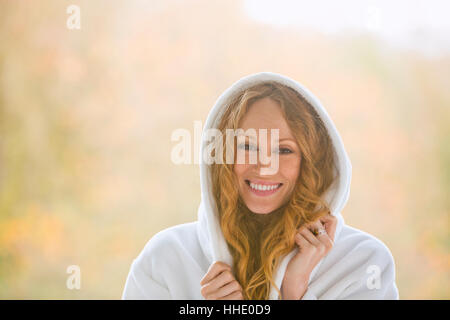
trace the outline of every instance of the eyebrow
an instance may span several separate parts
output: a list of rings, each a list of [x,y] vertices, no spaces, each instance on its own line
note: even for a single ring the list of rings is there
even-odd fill
[[[279,139],[279,143],[280,142],[287,140],[293,142],[297,142],[293,139],[289,138],[281,138],[283,139]],[[252,136],[246,136],[246,138],[249,138],[250,140],[254,140],[256,139]]]
[[[279,139],[279,141],[289,140],[293,142],[295,142],[295,140],[290,138],[282,138],[284,139]]]

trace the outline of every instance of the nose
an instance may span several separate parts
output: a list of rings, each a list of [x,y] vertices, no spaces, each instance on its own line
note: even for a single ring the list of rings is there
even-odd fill
[[[257,169],[261,175],[273,175],[277,173],[279,168],[279,152],[272,152],[272,147],[271,142],[267,142],[267,147],[263,144],[260,145],[260,149],[258,153]],[[275,147],[278,148],[278,144],[274,144]]]
[[[257,158],[257,164],[258,168],[263,168],[269,166],[270,166],[272,159],[272,152],[269,144],[269,147],[268,148],[260,147],[259,150]]]

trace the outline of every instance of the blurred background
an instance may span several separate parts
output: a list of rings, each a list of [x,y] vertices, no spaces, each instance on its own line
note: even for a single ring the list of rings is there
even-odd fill
[[[195,221],[200,198],[198,165],[176,165],[171,162],[171,133],[180,127],[192,131],[195,119],[204,122],[211,107],[222,92],[242,76],[261,71],[278,72],[301,82],[321,100],[340,132],[353,166],[351,195],[343,213],[346,223],[376,236],[390,248],[396,262],[397,282],[401,299],[450,299],[450,239],[449,235],[450,187],[450,41],[449,3],[445,1],[252,1],[137,0],[123,1],[102,0],[40,1],[0,0],[0,299],[119,299],[132,261],[155,233],[172,225]],[[81,272],[81,289],[69,290],[66,285],[69,265],[79,265]],[[69,5],[76,5],[80,10],[80,29],[68,28]]]

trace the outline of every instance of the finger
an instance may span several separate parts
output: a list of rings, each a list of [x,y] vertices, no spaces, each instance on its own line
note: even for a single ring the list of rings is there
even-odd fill
[[[204,297],[210,296],[211,294],[214,295],[214,291],[215,292],[224,285],[235,280],[235,279],[230,270],[226,269],[227,270],[224,270],[214,278],[212,279],[208,282],[203,285],[202,284],[201,292]]]
[[[330,223],[337,218],[332,214],[329,211],[328,213],[320,217],[319,220],[321,220],[322,223]]]
[[[213,295],[217,300],[217,298],[221,298],[231,294],[232,292],[243,290],[238,282],[238,281],[235,280],[231,282],[220,288],[215,292],[214,291]]]
[[[303,235],[304,238],[309,241],[312,245],[317,246],[321,244],[319,240],[316,237],[308,228],[302,227],[299,232],[299,233]]]
[[[208,286],[207,292],[212,292],[217,290],[227,284],[235,280],[234,276],[233,275],[230,270],[224,270],[216,277],[211,280],[209,280],[211,281],[205,285]]]
[[[306,225],[306,228],[310,230],[313,234],[315,236],[317,236],[318,231],[325,228],[324,227],[323,224],[318,220],[313,222],[312,222]]]
[[[203,285],[201,290],[202,294],[206,297],[212,294],[218,290],[221,287],[224,280],[223,278],[226,273],[226,271],[222,271],[219,275],[214,278],[207,283]],[[218,278],[222,276],[222,279]]]
[[[316,236],[317,239],[324,245],[326,249],[330,249],[333,245],[334,244],[333,241],[328,234],[325,228],[323,226],[319,228],[318,227],[318,232]]]
[[[334,243],[327,231],[325,225],[324,227],[323,223],[319,220],[312,223],[311,225],[315,230],[314,234],[317,239],[324,245],[326,250],[330,250]]]
[[[241,300],[245,299],[243,297],[242,291],[236,291],[224,297],[217,299],[220,300]]]
[[[323,223],[328,234],[331,239],[334,240],[335,233],[337,225],[337,219],[334,215],[328,214],[320,218],[321,222]]]
[[[213,263],[209,268],[207,272],[200,282],[200,285],[204,285],[210,281],[223,271],[227,269],[231,271],[231,267],[227,264],[223,262],[218,261],[218,262]]]
[[[301,248],[307,248],[307,247],[311,246],[311,244],[307,239],[306,240],[302,234],[297,232],[295,236],[295,241],[297,245]]]
[[[202,285],[203,285],[209,282],[214,278],[220,274],[222,272],[226,270],[230,270],[231,272],[231,267],[227,264],[223,262],[219,261],[212,263],[204,277],[202,279],[200,283]]]

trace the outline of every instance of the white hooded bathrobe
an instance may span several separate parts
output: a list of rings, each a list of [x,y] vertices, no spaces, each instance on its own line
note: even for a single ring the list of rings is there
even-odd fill
[[[341,213],[349,197],[352,168],[340,136],[328,114],[317,98],[303,86],[294,80],[282,75],[270,72],[261,72],[243,77],[222,93],[209,113],[203,131],[200,155],[204,152],[207,142],[204,136],[207,129],[216,128],[227,104],[242,90],[259,83],[267,81],[275,81],[295,89],[314,107],[324,123],[332,140],[338,164],[339,177],[323,196],[330,206],[331,213],[338,219],[333,248],[329,252],[316,266],[311,273],[307,290],[302,299],[398,299],[398,290],[395,283],[395,264],[390,251],[383,242],[371,235],[345,224]],[[202,160],[200,164],[201,200],[198,211],[198,221],[177,225],[158,232],[148,242],[137,258],[132,263],[121,299],[202,299],[200,282],[213,262],[222,261],[231,266],[233,260],[220,227],[211,185],[210,167]],[[280,289],[288,262],[298,251],[297,247],[283,258],[274,273],[275,282]],[[277,290],[272,285],[269,299],[280,299]]]

